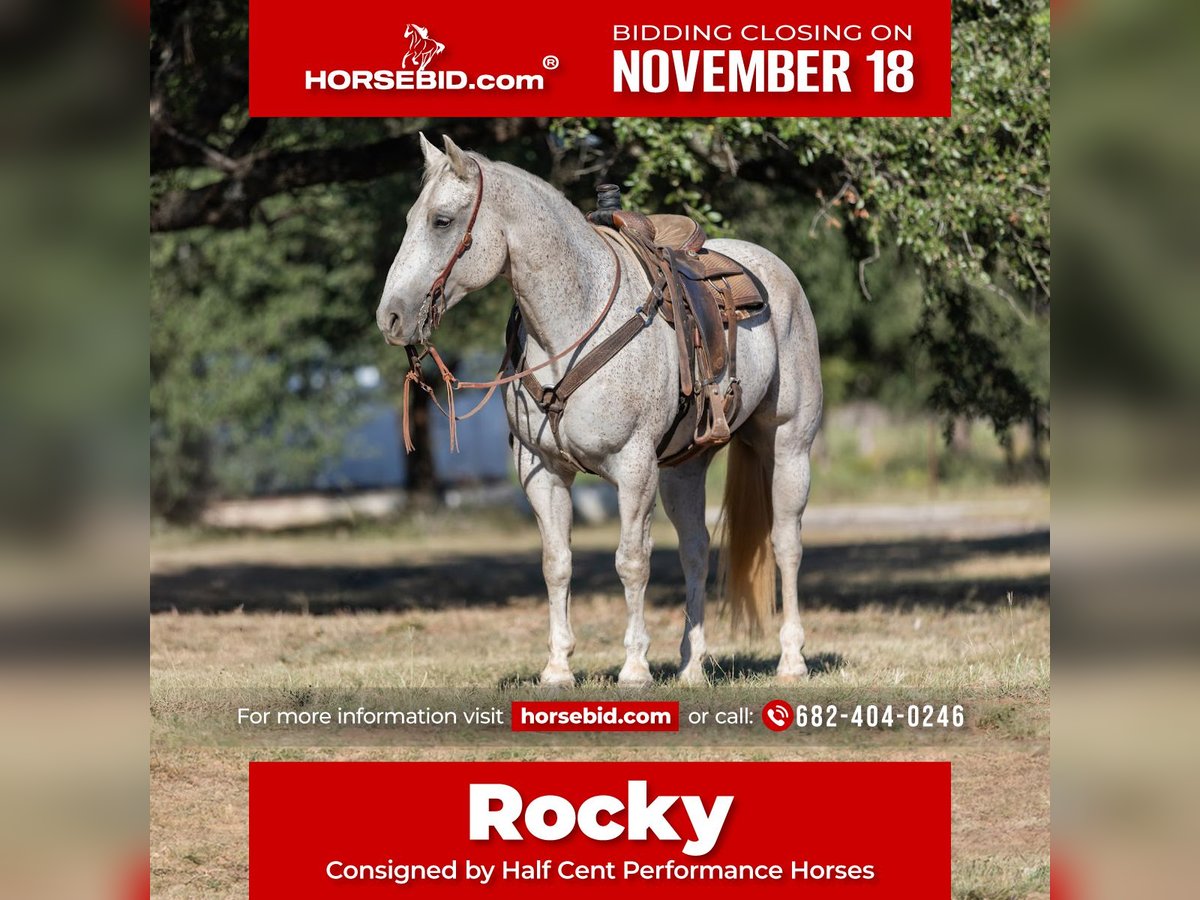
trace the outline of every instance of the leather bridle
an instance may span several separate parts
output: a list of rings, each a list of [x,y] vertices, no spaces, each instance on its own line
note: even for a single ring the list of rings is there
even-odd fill
[[[608,297],[598,316],[582,335],[565,348],[539,364],[504,375],[505,368],[517,357],[516,343],[519,326],[519,311],[515,305],[506,337],[507,346],[504,359],[496,378],[486,382],[463,382],[452,373],[432,343],[425,340],[423,349],[411,344],[405,347],[411,368],[404,381],[402,428],[406,453],[414,449],[410,436],[409,387],[415,385],[428,394],[436,406],[449,421],[451,450],[457,450],[457,423],[474,415],[485,405],[498,387],[520,380],[560,360],[578,348],[594,334],[612,307],[620,288],[622,271],[620,259],[608,240],[604,241],[615,263],[613,284]],[[431,329],[437,329],[445,312],[445,285],[458,260],[470,249],[473,243],[473,231],[482,203],[484,184],[482,166],[474,160],[480,180],[465,232],[455,250],[426,293]],[[421,362],[426,355],[432,358],[446,386],[447,402],[445,408],[438,402],[433,389],[422,377]],[[482,389],[488,391],[475,407],[465,414],[456,413],[454,391],[461,388]],[[633,318],[645,325],[649,321],[640,308]]]
[[[498,387],[529,378],[534,373],[563,359],[592,337],[611,310],[622,284],[622,269],[620,258],[607,239],[605,244],[611,255],[615,266],[613,281],[607,300],[591,325],[570,345],[539,363],[505,375],[506,370],[519,357],[520,310],[515,304],[506,331],[506,349],[496,378],[485,382],[463,382],[452,373],[433,344],[426,342],[423,350],[411,345],[406,346],[410,368],[404,380],[402,430],[406,453],[415,450],[411,438],[409,388],[412,384],[428,394],[433,403],[448,420],[451,450],[457,452],[457,423],[470,418],[485,406]],[[632,326],[639,331],[637,323],[643,326],[650,322],[649,315],[640,307],[615,336],[611,335],[602,345],[606,360],[615,353],[616,341],[628,342],[632,335],[625,332]],[[446,388],[446,407],[440,404],[432,387],[423,379],[421,361],[429,355],[438,369]],[[466,414],[457,414],[455,406],[455,389],[486,389],[482,399]],[[550,401],[543,397],[544,391],[539,390],[532,396],[539,407]],[[589,367],[584,380],[595,372]],[[553,427],[557,441],[557,418]],[[565,403],[566,393],[560,398]]]
[[[481,206],[484,189],[484,178],[482,168],[477,161],[474,161],[479,177],[477,189],[472,209],[464,233],[451,257],[435,279],[426,294],[425,300],[428,305],[431,328],[437,329],[445,312],[445,285],[457,262],[473,245],[473,231]]]

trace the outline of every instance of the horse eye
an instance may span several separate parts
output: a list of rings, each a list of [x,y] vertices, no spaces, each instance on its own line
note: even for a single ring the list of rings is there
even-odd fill
[[[434,218],[433,223],[435,228],[447,228],[452,223],[452,219],[447,216],[438,214]]]

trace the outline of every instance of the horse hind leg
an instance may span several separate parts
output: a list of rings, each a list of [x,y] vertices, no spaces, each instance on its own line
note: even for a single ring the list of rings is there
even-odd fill
[[[802,440],[795,437],[796,423],[787,423],[779,428],[776,434],[771,490],[773,514],[771,540],[780,577],[782,622],[780,630],[781,655],[777,670],[778,677],[785,680],[803,678],[808,672],[802,652],[805,641],[805,632],[801,622],[798,593],[798,576],[802,555],[801,525],[809,494],[811,479],[810,449],[812,437],[804,436]]]
[[[661,470],[659,484],[664,508],[678,535],[680,558],[685,580],[686,600],[679,680],[685,683],[704,683],[703,664],[707,651],[704,628],[706,579],[708,575],[710,535],[705,520],[705,479],[712,454],[704,454],[679,466]]]

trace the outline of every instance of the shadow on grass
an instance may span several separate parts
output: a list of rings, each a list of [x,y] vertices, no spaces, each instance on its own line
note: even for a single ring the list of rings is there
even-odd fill
[[[517,601],[544,598],[540,553],[524,551],[450,555],[433,561],[370,566],[348,565],[266,564],[211,564],[151,576],[151,611],[218,612],[236,609],[320,614],[348,611],[398,611],[463,607],[503,607]],[[872,604],[902,610],[922,605],[946,609],[975,608],[1007,604],[1010,593],[1015,604],[1049,596],[1050,575],[970,576],[929,572],[969,561],[982,572],[1012,556],[1049,554],[1049,531],[1041,529],[984,538],[927,538],[819,546],[806,549],[800,580],[802,608],[852,611]],[[584,549],[573,554],[573,595],[621,594],[612,552]],[[683,606],[683,577],[676,551],[663,549],[653,551],[647,603]],[[718,571],[715,550],[710,571]]]
[[[709,660],[706,666],[706,671],[712,684],[721,684],[774,677],[778,663],[778,657],[767,657],[752,655],[733,655],[719,657]],[[845,660],[842,654],[834,652],[826,652],[805,655],[809,679],[827,675],[837,671],[845,666]]]
[[[779,657],[743,654],[739,655],[727,655],[706,659],[705,672],[711,686],[748,682],[759,682],[774,677]],[[590,685],[613,687],[617,685],[620,665],[608,668],[577,670],[575,690],[585,690]],[[806,657],[809,678],[821,677],[841,669],[845,664],[844,657],[838,653],[819,653]],[[538,687],[537,674],[527,673],[509,673],[497,682],[497,688],[504,690]],[[670,663],[655,662],[650,665],[651,673],[655,685],[669,685],[676,683],[677,665]],[[563,688],[546,688],[547,697],[562,693]]]

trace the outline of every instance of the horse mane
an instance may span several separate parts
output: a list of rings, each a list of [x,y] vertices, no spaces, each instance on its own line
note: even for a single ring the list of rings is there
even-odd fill
[[[467,155],[482,166],[487,165],[502,170],[505,176],[524,183],[553,205],[578,213],[579,211],[564,194],[548,182],[534,174],[506,162],[488,159],[480,154],[472,151],[467,151]],[[432,167],[426,166],[422,174],[422,186],[450,171],[449,159],[443,157]]]
[[[565,215],[568,211],[577,215],[582,216],[578,209],[561,191],[542,178],[521,168],[502,161],[484,160],[492,166],[503,170],[506,176],[510,176],[530,187],[551,205],[561,208]],[[477,161],[483,159],[478,154],[470,153]]]
[[[428,40],[428,29],[414,23],[409,23],[409,26],[424,40]]]

